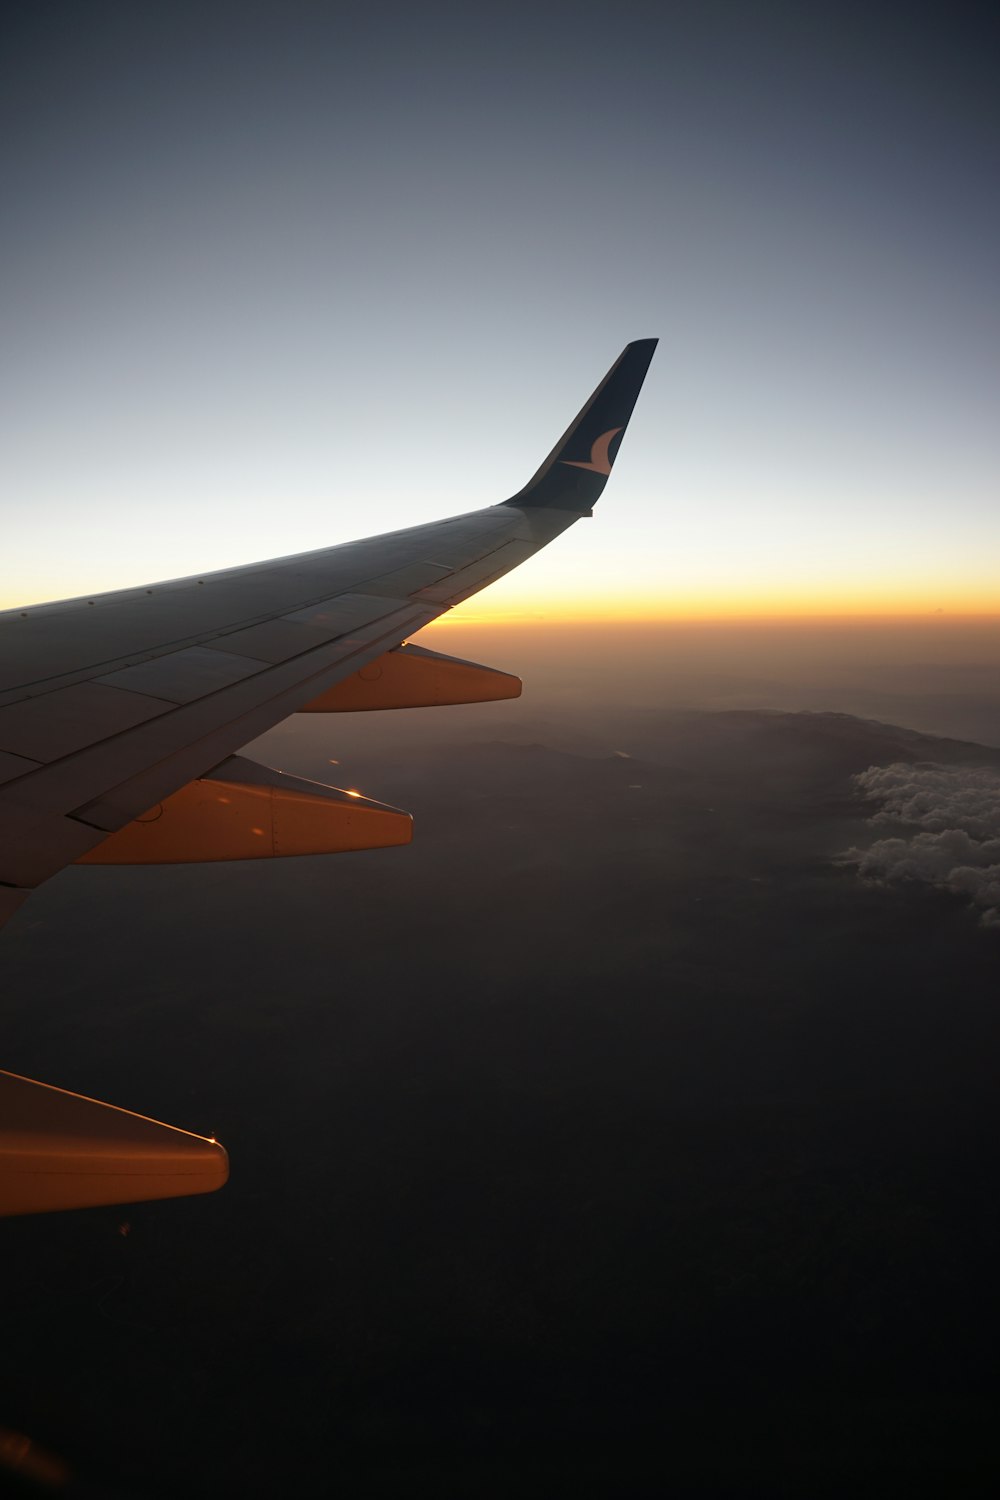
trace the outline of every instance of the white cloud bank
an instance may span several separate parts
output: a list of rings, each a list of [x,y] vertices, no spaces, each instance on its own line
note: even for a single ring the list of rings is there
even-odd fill
[[[862,879],[889,886],[915,880],[964,895],[981,910],[981,924],[1000,929],[1000,770],[988,767],[953,767],[930,763],[915,764],[896,763],[883,767],[871,767],[852,779],[863,796],[882,805],[871,819],[873,825],[904,824],[918,830],[906,836],[880,839],[866,849],[852,848],[837,857],[837,863],[855,865]]]

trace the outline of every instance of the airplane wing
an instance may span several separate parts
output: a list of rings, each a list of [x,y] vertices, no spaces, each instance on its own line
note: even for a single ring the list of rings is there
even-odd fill
[[[13,914],[33,889],[71,863],[196,861],[322,852],[408,842],[411,820],[396,809],[263,767],[234,753],[293,712],[350,711],[498,698],[517,694],[517,678],[402,644],[420,628],[523,562],[592,508],[607,480],[657,342],[651,338],[629,344],[527,485],[508,501],[454,518],[272,561],[121,591],[0,613],[0,923]],[[0,1113],[0,1180],[4,1170],[3,1118]]]

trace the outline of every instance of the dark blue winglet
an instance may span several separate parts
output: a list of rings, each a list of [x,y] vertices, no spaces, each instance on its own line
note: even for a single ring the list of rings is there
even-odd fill
[[[601,494],[609,476],[658,340],[654,338],[630,342],[528,484],[504,504],[524,509],[544,507],[588,513]]]

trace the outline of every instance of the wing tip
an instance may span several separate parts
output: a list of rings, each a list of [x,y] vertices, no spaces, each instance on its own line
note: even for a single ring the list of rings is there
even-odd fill
[[[527,485],[503,504],[524,509],[552,508],[586,514],[591,511],[609,477],[659,339],[652,337],[630,341]]]

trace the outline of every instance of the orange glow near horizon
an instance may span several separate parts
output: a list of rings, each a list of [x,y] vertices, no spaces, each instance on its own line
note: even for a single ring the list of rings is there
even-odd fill
[[[492,600],[488,592],[472,597],[421,629],[427,631],[454,626],[546,627],[585,624],[629,625],[739,623],[789,624],[801,620],[970,620],[1000,619],[1000,588],[976,592],[966,591],[954,598],[933,594],[936,604],[903,593],[878,597],[810,594],[773,596],[743,594],[658,597],[547,597]],[[0,611],[32,607],[0,602]]]
[[[783,595],[742,593],[725,595],[649,596],[582,598],[540,596],[536,599],[491,600],[487,591],[466,601],[425,629],[449,625],[531,626],[538,627],[591,623],[630,625],[754,622],[776,624],[801,620],[964,620],[1000,618],[1000,588],[943,595],[917,596],[913,593],[856,594],[803,592]]]

